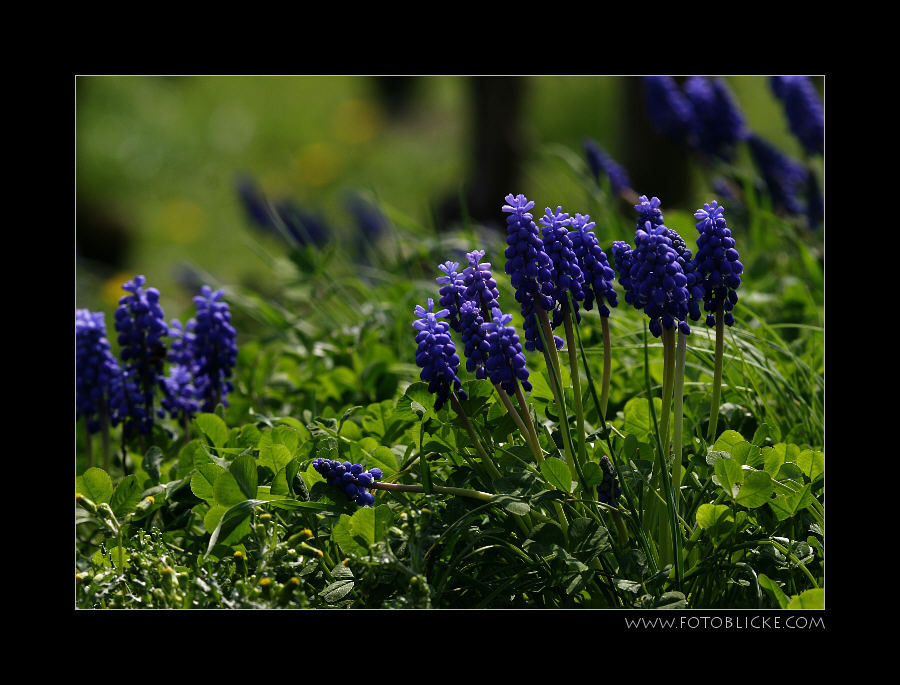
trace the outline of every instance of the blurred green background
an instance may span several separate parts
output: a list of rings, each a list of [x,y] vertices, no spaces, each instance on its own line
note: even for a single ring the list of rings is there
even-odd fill
[[[183,266],[188,263],[226,283],[264,286],[269,268],[252,246],[276,238],[253,233],[234,187],[238,173],[250,173],[268,195],[289,196],[338,227],[352,223],[344,202],[348,192],[367,192],[398,216],[434,232],[450,228],[456,219],[446,212],[471,185],[481,162],[473,148],[475,105],[493,77],[234,76],[146,77],[78,76],[76,80],[76,307],[111,312],[122,293],[120,284],[140,273],[159,290],[167,317],[181,315],[190,305],[191,290],[184,285]],[[676,170],[656,162],[660,143],[647,128],[641,102],[635,102],[635,77],[536,76],[516,78],[516,121],[488,132],[489,136],[514,135],[520,157],[518,183],[495,198],[497,225],[502,225],[503,194],[522,192],[541,207],[561,205],[569,212],[593,213],[578,172],[583,163],[582,140],[592,137],[628,169],[636,191],[662,197],[665,209],[688,213],[713,197],[705,177],[686,160]],[[764,76],[727,77],[751,128],[797,159],[803,155]],[[686,170],[691,181],[687,195],[668,199],[653,183]]]

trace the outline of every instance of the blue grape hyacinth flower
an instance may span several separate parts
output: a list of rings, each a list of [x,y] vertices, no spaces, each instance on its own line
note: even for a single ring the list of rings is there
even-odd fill
[[[466,289],[463,274],[458,272],[460,264],[456,262],[448,261],[438,267],[445,275],[435,279],[437,284],[441,286],[439,290],[439,305],[446,309],[448,322],[451,328],[456,331],[460,331],[460,309],[466,298]]]
[[[721,306],[725,313],[724,320],[725,325],[732,326],[734,322],[732,310],[738,299],[736,289],[740,286],[743,269],[735,243],[724,217],[724,208],[714,200],[696,211],[694,215],[698,221],[696,225],[699,235],[697,241],[698,249],[696,259],[697,268],[702,280],[704,307],[707,313],[706,325],[715,326],[715,313]]]
[[[366,489],[383,477],[383,471],[377,467],[365,470],[361,464],[355,464],[348,461],[340,462],[336,460],[317,458],[312,461],[312,465],[317,472],[325,478],[329,485],[340,488],[348,498],[361,506],[373,506],[375,501],[374,495]]]
[[[461,387],[461,382],[456,372],[460,361],[449,333],[449,322],[439,320],[448,316],[448,310],[433,311],[434,303],[432,298],[427,299],[427,309],[417,304],[413,312],[419,317],[412,325],[418,331],[415,339],[418,346],[416,354],[416,363],[421,368],[420,379],[428,384],[428,391],[436,395],[435,410],[439,410],[450,396],[454,388],[461,398],[466,399],[467,395]]]
[[[748,143],[752,158],[772,197],[774,204],[783,208],[791,214],[802,214],[805,207],[801,199],[805,189],[809,172],[803,165],[787,156],[766,140],[755,134],[749,137]]]
[[[460,329],[466,360],[466,369],[470,372],[474,372],[477,379],[486,379],[487,373],[484,365],[487,360],[490,352],[490,346],[486,339],[482,310],[475,299],[465,300],[460,311]]]
[[[569,236],[571,219],[568,213],[563,212],[559,205],[554,212],[549,208],[545,208],[545,216],[541,218],[543,242],[545,250],[553,265],[552,275],[554,288],[551,293],[555,301],[563,305],[568,302],[568,294],[571,293],[576,320],[580,322],[578,303],[584,300],[584,276],[580,268],[573,244]],[[561,324],[563,319],[563,311],[561,307],[556,307],[551,325],[555,327]]]
[[[576,213],[572,219],[569,235],[580,268],[584,277],[584,308],[590,311],[596,299],[598,312],[603,316],[609,316],[610,310],[608,306],[616,307],[618,303],[617,294],[613,286],[615,273],[609,264],[607,256],[600,246],[594,233],[595,222],[590,222],[590,216]]]
[[[630,191],[632,187],[631,182],[625,169],[620,165],[595,141],[591,139],[584,139],[583,147],[588,165],[596,181],[603,175],[609,178],[610,189],[614,194]]]
[[[652,126],[660,134],[679,144],[687,146],[695,146],[698,134],[694,107],[671,76],[645,76],[643,82],[646,110]]]
[[[618,483],[617,475],[615,469],[608,456],[603,455],[600,460],[600,467],[603,474],[602,481],[597,487],[598,500],[613,507],[618,507],[619,502],[618,498],[621,494],[622,490]]]
[[[193,332],[192,350],[194,383],[202,412],[213,412],[218,403],[228,406],[227,395],[234,387],[231,379],[237,356],[236,331],[231,324],[231,315],[228,304],[223,300],[224,291],[220,289],[214,292],[205,284],[201,289],[201,294],[193,298],[197,308]]]
[[[473,300],[481,310],[483,316],[487,318],[494,307],[498,306],[499,291],[496,281],[492,276],[490,263],[482,263],[481,260],[486,253],[482,250],[476,250],[466,254],[469,264],[462,273],[462,283],[465,289],[463,295],[468,300]]]
[[[103,415],[112,420],[111,399],[120,380],[120,370],[118,362],[112,353],[106,334],[105,317],[104,312],[92,312],[86,309],[78,309],[75,313],[76,347],[76,418],[85,418],[88,434],[99,432],[102,426]]]
[[[805,76],[774,76],[769,80],[772,89],[778,99],[782,101],[791,131],[801,143],[808,154],[824,154],[824,109],[819,95],[810,79]]]
[[[510,194],[505,197],[507,204],[503,205],[502,211],[509,214],[507,218],[507,242],[505,271],[510,277],[511,284],[516,291],[515,296],[521,307],[525,337],[525,349],[543,351],[543,346],[540,335],[536,307],[540,307],[549,314],[553,312],[556,303],[552,295],[555,289],[553,274],[554,266],[546,251],[530,210],[536,205],[522,194],[515,196]],[[559,337],[554,335],[554,345],[561,350],[565,342]]]
[[[736,144],[747,137],[748,132],[745,123],[745,117],[736,102],[734,96],[723,79],[719,78],[710,80],[702,76],[692,76],[684,83],[684,94],[692,104],[696,125],[696,147],[706,155],[718,157],[726,161],[731,161]]]
[[[640,195],[638,203],[634,207],[638,214],[637,226],[640,228],[648,221],[654,226],[658,226],[664,224],[664,218],[660,209],[661,203],[660,199],[656,196],[649,198],[645,195]]]
[[[515,327],[511,326],[512,315],[504,314],[496,306],[492,311],[492,321],[484,324],[489,351],[489,355],[485,364],[487,374],[493,384],[498,385],[508,394],[515,394],[517,381],[521,383],[525,391],[529,391],[533,388],[528,380],[529,372],[526,366],[526,360]]]
[[[159,291],[154,287],[142,288],[147,281],[143,275],[139,275],[122,285],[122,289],[132,294],[121,297],[115,313],[115,326],[122,364],[122,383],[116,394],[117,410],[114,425],[119,421],[123,421],[126,434],[133,435],[135,430],[142,435],[150,434],[154,421],[154,399],[156,388],[160,385],[167,348],[162,338],[168,335],[168,329],[159,300]],[[163,414],[161,408],[158,413]]]
[[[689,317],[690,292],[687,287],[688,279],[679,261],[679,255],[674,246],[668,228],[663,224],[655,225],[650,221],[645,221],[643,227],[637,227],[634,249],[622,241],[615,241],[612,249],[619,275],[619,280],[625,290],[625,301],[649,316],[650,320],[649,328],[654,337],[660,337],[663,328],[670,329],[677,327],[686,334],[691,331],[685,320]]]

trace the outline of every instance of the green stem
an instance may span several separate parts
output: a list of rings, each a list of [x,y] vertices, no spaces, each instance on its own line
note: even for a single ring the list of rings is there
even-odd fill
[[[535,456],[539,465],[543,460],[543,452],[540,446],[540,442],[525,398],[521,386],[517,380],[515,386],[517,399],[522,410],[521,415],[526,424],[532,440],[536,448]]]
[[[663,344],[664,358],[664,366],[661,414],[660,419],[660,434],[665,460],[668,460],[669,446],[669,422],[671,410],[674,374],[675,328],[668,329],[664,327],[661,335]]]
[[[566,338],[575,404],[576,423],[578,432],[578,456],[582,470],[587,460],[586,453],[583,404],[581,390],[580,377],[574,337],[571,310],[567,301],[563,306],[563,321]]]
[[[87,420],[85,423],[85,443],[86,447],[87,467],[88,469],[93,467],[93,460],[92,437],[90,431],[87,427]]]
[[[601,388],[600,407],[604,419],[607,411],[611,372],[611,349],[609,323],[607,316],[601,316],[601,323],[604,355],[603,364],[603,374],[601,382]]]
[[[492,478],[499,478],[501,474],[480,443],[469,420],[458,399],[455,392],[451,392],[450,396],[451,404],[457,414],[461,419],[479,456]]]
[[[672,468],[672,481],[676,505],[678,506],[680,499],[680,486],[682,478],[682,453],[683,431],[683,394],[687,335],[679,331],[675,359],[674,407],[673,445],[674,453]]]
[[[441,494],[447,494],[465,497],[482,501],[489,502],[495,495],[481,491],[445,486],[433,486],[433,492]],[[377,481],[368,487],[372,489],[376,489],[394,492],[402,492],[425,493],[425,488],[421,485],[390,483]]]
[[[500,385],[494,385],[508,413],[513,419],[530,448],[539,463],[543,460],[540,452],[540,448],[534,444],[531,432],[528,429],[519,413],[511,401],[508,395]]]
[[[716,340],[715,344],[714,373],[708,435],[708,442],[713,443],[716,437],[716,432],[720,402],[723,358],[724,348],[724,309],[723,304],[721,301],[715,313]]]
[[[541,306],[536,304],[535,309],[543,334],[543,352],[546,360],[551,381],[551,389],[554,394],[559,411],[560,432],[567,461],[573,480],[577,478],[573,449],[569,441],[568,421],[563,392],[557,380],[561,383],[560,365],[549,319],[546,312]]]

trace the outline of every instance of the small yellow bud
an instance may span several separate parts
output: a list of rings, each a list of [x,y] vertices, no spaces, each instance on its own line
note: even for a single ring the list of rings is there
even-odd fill
[[[268,513],[262,513],[264,514],[260,514],[259,519],[265,521],[271,520],[272,519],[272,515]]]

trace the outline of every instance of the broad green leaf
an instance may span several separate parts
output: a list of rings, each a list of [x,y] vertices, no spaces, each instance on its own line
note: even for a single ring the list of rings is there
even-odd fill
[[[790,602],[786,608],[789,610],[802,610],[806,609],[810,610],[825,609],[824,604],[825,598],[824,589],[818,588],[814,588],[805,591],[799,595],[792,596]]]
[[[584,560],[591,559],[611,548],[607,529],[594,519],[583,517],[572,521],[568,532],[572,553]]]
[[[259,500],[245,500],[230,507],[226,510],[218,524],[211,534],[206,554],[208,555],[217,543],[228,545],[233,544],[251,532],[249,522],[250,514],[254,507],[261,503]]]
[[[229,432],[226,424],[219,416],[209,413],[203,413],[196,416],[192,422],[196,430],[207,436],[215,447],[223,447],[229,439]]]
[[[377,467],[381,469],[385,475],[391,475],[397,472],[399,468],[396,456],[391,449],[380,444],[370,452],[366,464],[367,468]]]
[[[778,473],[784,461],[784,450],[779,450],[773,447],[765,447],[761,449],[764,464],[763,468],[770,476],[775,477]]]
[[[719,459],[714,462],[714,469],[718,483],[730,498],[734,500],[737,495],[744,476],[740,463],[733,459]]]
[[[698,507],[696,514],[696,520],[699,526],[706,531],[733,521],[730,507],[726,505],[703,504]]]
[[[350,522],[352,534],[356,537],[362,538],[365,542],[367,547],[375,543],[375,511],[370,507],[360,507],[351,517]]]
[[[758,580],[760,587],[767,591],[779,605],[779,608],[784,609],[788,606],[790,600],[777,583],[761,572],[758,576]]]
[[[497,495],[490,500],[512,514],[523,516],[529,513],[531,509],[528,503],[524,501],[508,495]]]
[[[248,499],[235,477],[230,471],[224,471],[218,475],[214,484],[214,495],[216,503],[226,507],[230,507]]]
[[[103,470],[96,467],[91,467],[85,471],[83,475],[76,477],[76,493],[80,493],[90,500],[97,504],[108,502],[113,493],[114,488],[110,476]]]
[[[98,549],[93,555],[92,560],[94,564],[108,568],[118,568],[120,561],[119,546],[108,548],[106,556]],[[123,568],[128,568],[132,565],[129,559],[130,551],[125,550],[121,556],[121,561]]]
[[[227,506],[217,504],[210,507],[210,508],[204,516],[203,521],[204,527],[208,533],[213,533],[222,517],[227,510]]]
[[[746,441],[741,434],[733,430],[725,430],[718,438],[712,448],[714,451],[723,451],[732,454],[732,448],[739,443]]]
[[[640,441],[654,442],[655,434],[646,397],[634,397],[626,403],[624,410],[625,423],[623,431],[627,434],[633,434]],[[662,400],[658,397],[653,397],[655,417],[659,421],[662,410]]]
[[[732,446],[731,451],[732,458],[736,459],[739,463],[751,466],[755,468],[763,463],[763,458],[759,447],[743,440]]]
[[[345,514],[341,514],[339,520],[334,526],[332,530],[332,539],[338,544],[345,554],[357,557],[363,557],[367,555],[368,551],[363,538],[359,541],[356,540],[350,515]]]
[[[587,488],[592,488],[598,485],[602,482],[604,474],[599,464],[595,462],[588,462],[584,465],[583,472]]]
[[[260,449],[259,456],[259,465],[267,467],[277,474],[280,471],[293,459],[292,452],[289,447],[283,444],[271,444],[271,443]]]
[[[744,480],[737,495],[736,502],[741,505],[748,508],[756,508],[762,506],[770,500],[774,488],[771,476],[764,471],[749,471],[744,476]]]
[[[190,487],[194,495],[211,503],[215,502],[214,485],[218,476],[226,470],[221,467],[213,463],[199,464],[192,476],[191,475]]]
[[[824,472],[824,455],[821,451],[805,450],[797,456],[797,465],[810,480],[814,483]]]
[[[230,467],[229,471],[234,477],[246,499],[251,499],[256,497],[258,482],[257,461],[249,455],[245,454],[235,458]]]
[[[335,581],[326,586],[321,592],[320,595],[325,602],[334,603],[344,598],[353,589],[354,583],[352,572],[347,568],[338,564],[332,572]]]
[[[109,504],[117,518],[121,519],[128,514],[132,512],[142,499],[142,493],[143,489],[138,482],[137,478],[134,474],[130,474],[123,479],[116,487],[109,500]]]
[[[774,499],[769,500],[769,504],[779,520],[783,520],[792,517],[808,505],[810,500],[810,485],[806,484],[801,490],[790,495],[785,495],[779,496]]]
[[[541,472],[550,484],[554,487],[567,493],[571,493],[571,474],[568,466],[559,459],[552,457],[547,457],[541,464],[540,468]]]

